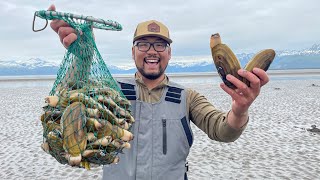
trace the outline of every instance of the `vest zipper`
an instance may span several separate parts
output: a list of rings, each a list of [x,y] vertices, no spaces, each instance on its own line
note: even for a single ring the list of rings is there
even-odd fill
[[[166,154],[167,152],[167,139],[166,124],[166,119],[162,119],[163,134],[163,154]]]

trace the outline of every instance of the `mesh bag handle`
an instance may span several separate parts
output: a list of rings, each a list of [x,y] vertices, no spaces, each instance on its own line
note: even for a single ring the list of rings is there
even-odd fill
[[[32,30],[36,32],[43,30],[47,27],[48,21],[48,20],[52,20],[56,19],[63,20],[67,22],[72,25],[72,22],[80,21],[82,20],[88,23],[91,23],[93,28],[99,28],[97,29],[107,30],[120,31],[122,30],[122,26],[118,22],[110,20],[106,20],[95,18],[91,16],[78,15],[76,14],[53,11],[51,11],[45,10],[35,11],[33,23]],[[36,17],[39,17],[46,20],[46,24],[45,27],[37,30],[35,28],[35,21]]]

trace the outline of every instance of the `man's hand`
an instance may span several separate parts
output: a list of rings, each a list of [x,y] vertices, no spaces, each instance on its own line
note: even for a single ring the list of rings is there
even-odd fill
[[[65,48],[68,48],[77,38],[76,30],[69,25],[69,24],[62,20],[52,20],[52,22],[50,24],[51,28],[58,34],[61,42]],[[47,9],[51,11],[56,11],[56,9],[54,5],[52,5]],[[80,32],[80,36],[82,33],[83,32]]]
[[[228,116],[228,124],[232,127],[237,129],[242,127],[247,121],[248,117],[248,110],[250,106],[259,94],[262,86],[269,82],[269,78],[267,74],[264,70],[258,68],[254,68],[252,73],[248,71],[241,69],[238,72],[239,75],[247,79],[250,83],[250,88],[244,83],[230,74],[225,78],[237,87],[235,90],[228,87],[223,83],[219,84],[221,88],[232,97],[232,107],[230,112]]]

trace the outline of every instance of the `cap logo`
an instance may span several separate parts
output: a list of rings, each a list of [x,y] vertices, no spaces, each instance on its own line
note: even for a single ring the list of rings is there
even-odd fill
[[[160,32],[160,26],[154,22],[148,25],[148,31],[151,32],[156,32],[156,33]]]

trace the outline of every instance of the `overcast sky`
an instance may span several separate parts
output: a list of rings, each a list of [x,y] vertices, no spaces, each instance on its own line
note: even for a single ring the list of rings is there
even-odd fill
[[[0,60],[38,58],[53,61],[61,61],[65,51],[57,36],[49,27],[43,31],[35,33],[31,30],[34,11],[45,10],[52,4],[56,5],[57,11],[88,15],[107,20],[115,20],[123,26],[123,30],[119,32],[111,31],[95,30],[97,45],[99,50],[106,62],[113,61],[109,64],[117,64],[132,63],[131,54],[132,37],[137,23],[152,19],[158,20],[169,26],[172,40],[173,57],[180,58],[186,56],[210,56],[209,41],[211,34],[219,31],[223,42],[237,53],[244,52],[256,52],[265,48],[272,48],[277,50],[309,48],[316,43],[320,43],[320,0],[207,0],[163,0],[159,1],[131,0],[88,0],[82,1],[58,0],[54,1],[42,0],[11,0],[9,1],[0,1],[0,15],[1,19],[0,38]],[[44,19],[37,18],[36,23],[38,28],[44,25]]]

